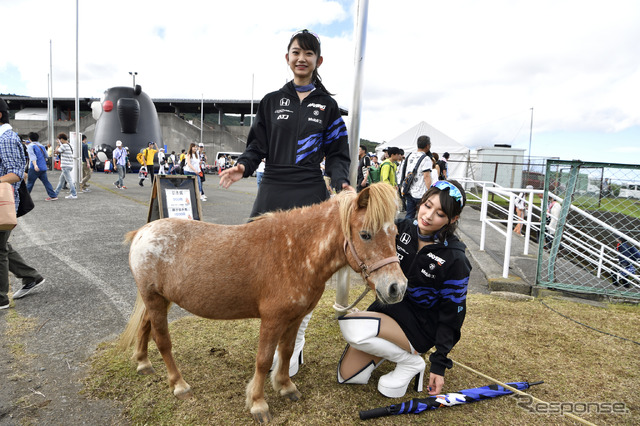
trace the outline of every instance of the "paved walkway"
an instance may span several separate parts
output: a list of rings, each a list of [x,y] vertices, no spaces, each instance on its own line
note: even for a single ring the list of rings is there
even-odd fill
[[[486,230],[487,235],[484,251],[480,251],[480,242],[481,230],[480,211],[470,204],[463,211],[461,220],[459,224],[459,231],[460,237],[467,246],[469,255],[473,258],[480,268],[488,281],[490,290],[522,292],[526,293],[529,286],[534,286],[536,277],[538,243],[529,242],[528,255],[524,255],[525,237],[514,234],[512,238],[511,257],[508,278],[502,278],[506,237],[489,226]]]

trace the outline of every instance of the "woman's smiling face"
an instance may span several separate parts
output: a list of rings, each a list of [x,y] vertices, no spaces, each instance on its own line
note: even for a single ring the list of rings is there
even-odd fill
[[[426,202],[420,205],[417,217],[420,234],[425,235],[431,235],[449,223],[449,219],[441,207],[439,192],[429,197]],[[450,221],[453,223],[457,220],[457,217]]]
[[[310,50],[306,50],[300,47],[298,40],[294,40],[292,43],[286,56],[287,61],[296,79],[303,81],[310,81],[314,70],[322,63],[322,56],[318,57],[314,51]]]

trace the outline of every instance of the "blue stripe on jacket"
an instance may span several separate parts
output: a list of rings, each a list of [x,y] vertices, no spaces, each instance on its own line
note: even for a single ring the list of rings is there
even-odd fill
[[[443,285],[447,286],[440,289],[435,289],[427,287],[408,288],[407,292],[411,300],[427,308],[431,307],[441,299],[450,301],[457,304],[461,303],[466,300],[469,277],[466,277],[460,280],[450,280],[444,281]]]

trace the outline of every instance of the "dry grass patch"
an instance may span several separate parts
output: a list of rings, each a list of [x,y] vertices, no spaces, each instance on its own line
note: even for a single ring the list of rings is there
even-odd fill
[[[548,402],[622,402],[629,412],[621,415],[573,413],[597,424],[640,424],[640,362],[638,358],[638,345],[589,330],[554,313],[537,301],[520,302],[479,295],[470,295],[462,339],[451,354],[452,358],[501,381],[546,381],[528,391],[534,396]],[[210,321],[187,316],[171,324],[174,353],[185,379],[192,387],[195,397],[187,401],[177,401],[168,386],[164,364],[154,345],[150,345],[150,357],[158,372],[155,376],[137,376],[130,352],[124,354],[115,352],[115,342],[108,342],[100,346],[93,360],[91,373],[86,382],[88,393],[94,397],[120,400],[126,407],[126,414],[135,424],[251,424],[251,418],[244,406],[246,384],[252,377],[258,338],[259,320],[227,321]],[[364,386],[341,386],[336,383],[336,365],[345,345],[331,307],[336,290],[328,289],[316,309],[308,329],[304,364],[294,381],[303,395],[301,401],[293,402],[278,397],[268,384],[264,391],[276,424],[304,425],[359,424],[358,411],[429,395],[410,392],[404,398],[389,400],[376,391],[377,379],[394,367],[391,363],[385,363],[375,371],[369,384]],[[560,415],[531,414],[517,405],[514,397],[502,398],[424,413],[366,421],[371,424],[414,424],[434,421],[449,424],[572,424]],[[545,299],[545,303],[562,313],[581,322],[640,342],[640,311],[639,307],[611,306],[603,308],[561,300]],[[491,384],[485,380],[459,367],[455,367],[446,374],[445,391],[449,392]],[[373,300],[371,294],[359,306],[364,307]]]

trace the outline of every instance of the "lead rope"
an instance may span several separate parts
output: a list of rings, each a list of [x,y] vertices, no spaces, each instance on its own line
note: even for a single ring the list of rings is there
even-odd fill
[[[346,307],[340,304],[336,301],[333,306],[333,307],[339,314],[344,315],[345,315],[352,312],[357,311],[357,309],[353,309],[355,305],[357,305],[365,296],[369,291],[370,289],[366,284],[366,280],[365,282],[365,289],[361,295],[352,303],[348,306]]]
[[[451,360],[454,364],[459,366],[471,372],[497,384],[513,392],[514,393],[530,397],[535,402],[544,404],[547,406],[550,404],[522,391],[497,380],[474,369],[452,359]],[[583,424],[594,426],[596,426],[595,424],[588,421],[571,413],[562,411],[563,415]]]

